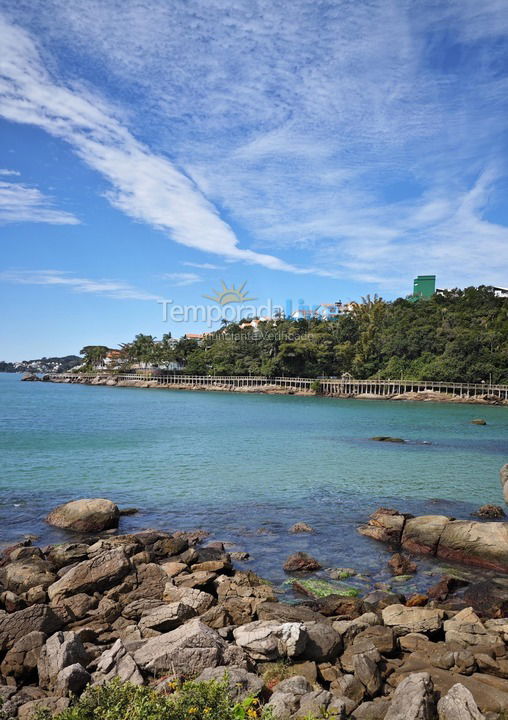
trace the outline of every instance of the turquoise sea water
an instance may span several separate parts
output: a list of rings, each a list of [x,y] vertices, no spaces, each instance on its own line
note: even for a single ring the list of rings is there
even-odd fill
[[[64,385],[20,382],[20,375],[0,374],[0,541],[11,542],[26,533],[37,533],[45,543],[65,536],[44,524],[43,517],[56,504],[79,497],[98,496],[111,498],[121,506],[139,506],[141,514],[122,519],[122,531],[149,526],[162,529],[202,527],[252,553],[255,568],[278,577],[282,560],[289,552],[306,548],[330,566],[357,566],[374,571],[384,559],[385,548],[358,535],[355,529],[380,504],[411,512],[442,513],[466,518],[475,507],[487,502],[502,503],[498,475],[500,466],[508,460],[508,408],[465,405],[353,400]],[[286,528],[299,519],[311,523],[319,532],[312,536],[289,536]],[[391,435],[407,439],[406,445],[378,443],[368,439],[375,435]],[[488,426],[471,425],[474,417],[485,417]]]

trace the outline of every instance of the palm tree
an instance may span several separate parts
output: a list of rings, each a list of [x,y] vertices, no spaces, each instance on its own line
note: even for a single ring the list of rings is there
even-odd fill
[[[86,346],[81,349],[80,354],[85,356],[84,365],[94,368],[101,365],[106,356],[110,349],[106,346],[96,345],[89,345],[91,346]]]
[[[140,333],[136,335],[132,342],[121,347],[127,352],[128,358],[144,365],[145,370],[148,363],[153,362],[156,358],[156,338],[150,335],[145,335]]]

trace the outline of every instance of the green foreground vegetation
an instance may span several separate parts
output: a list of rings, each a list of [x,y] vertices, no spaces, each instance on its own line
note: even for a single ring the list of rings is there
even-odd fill
[[[176,682],[167,682],[167,691],[158,691],[152,687],[123,684],[117,679],[104,685],[91,687],[67,709],[53,716],[56,720],[276,720],[269,708],[263,708],[258,698],[251,695],[240,701],[232,700],[227,676],[222,681],[196,682],[186,682],[179,686]],[[40,709],[32,720],[52,720],[50,710]],[[309,716],[306,720],[315,720]]]
[[[161,367],[170,362],[179,362],[187,374],[206,375],[244,375],[320,377],[339,377],[345,373],[360,378],[508,383],[508,299],[497,296],[492,288],[483,287],[446,291],[416,302],[401,298],[389,303],[378,297],[368,297],[353,305],[352,312],[336,318],[324,320],[318,317],[296,320],[283,318],[259,324],[257,329],[250,327],[240,328],[241,323],[230,323],[204,337],[202,341],[183,338],[175,342],[168,333],[159,341],[149,335],[137,335],[133,341],[122,346],[124,368],[135,362]],[[85,369],[89,369],[107,353],[108,347],[89,346],[81,351],[85,356]]]

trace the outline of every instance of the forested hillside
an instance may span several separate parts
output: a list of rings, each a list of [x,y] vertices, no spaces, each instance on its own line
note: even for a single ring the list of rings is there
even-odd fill
[[[340,376],[346,372],[357,378],[405,379],[508,383],[508,299],[497,296],[491,287],[444,291],[427,300],[398,299],[393,302],[368,297],[353,305],[352,311],[335,319],[280,319],[259,323],[257,328],[240,326],[245,323],[231,323],[197,341],[183,338],[176,343],[166,334],[160,342],[148,335],[137,335],[134,341],[123,346],[124,368],[134,362],[163,367],[165,363],[177,361],[190,374],[293,376],[313,377],[326,376]],[[92,346],[81,351],[91,359],[106,354],[107,348]]]
[[[481,287],[449,291],[415,302],[400,298],[390,303],[378,298],[366,298],[362,303],[356,304],[352,313],[333,320],[308,319],[278,321],[275,327],[260,326],[258,332],[232,324],[205,340],[201,346],[193,347],[185,340],[174,349],[186,363],[186,371],[194,373],[286,375],[315,377],[320,376],[339,376],[346,371],[358,378],[417,379],[508,382],[508,299],[497,297],[490,288]]]

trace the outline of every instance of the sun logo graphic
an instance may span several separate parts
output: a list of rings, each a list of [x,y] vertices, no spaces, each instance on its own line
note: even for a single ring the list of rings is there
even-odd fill
[[[253,300],[257,299],[253,297],[248,297],[248,291],[244,290],[246,283],[245,281],[241,286],[237,288],[233,285],[229,288],[222,279],[221,283],[222,289],[219,291],[213,289],[215,295],[204,295],[204,297],[217,303],[222,306],[233,303],[241,303]]]

